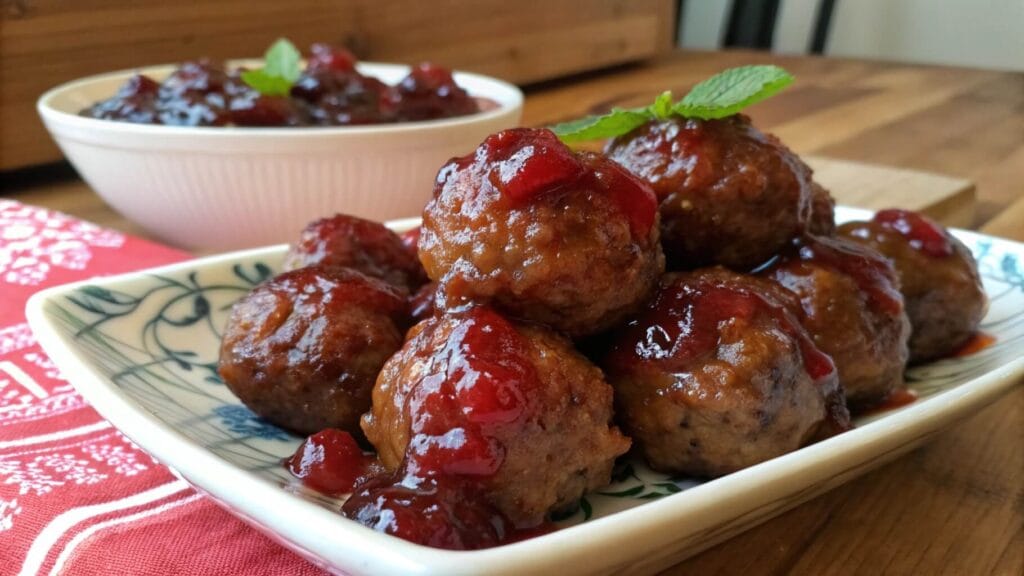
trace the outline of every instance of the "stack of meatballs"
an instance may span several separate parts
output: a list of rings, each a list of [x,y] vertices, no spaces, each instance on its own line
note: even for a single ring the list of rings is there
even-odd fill
[[[337,427],[374,447],[388,476],[359,486],[343,512],[367,525],[427,544],[468,548],[492,545],[516,530],[539,526],[550,514],[574,504],[584,492],[607,485],[615,459],[633,448],[654,470],[713,478],[775,457],[850,428],[850,412],[872,407],[902,385],[905,365],[946,355],[970,337],[987,308],[971,253],[947,231],[920,215],[897,210],[880,212],[874,220],[835,227],[832,200],[800,158],[741,114],[718,120],[657,119],[609,142],[604,154],[572,151],[547,129],[512,129],[488,137],[472,154],[452,160],[440,170],[420,228],[400,237],[378,224],[340,215],[311,224],[286,256],[286,272],[259,286],[234,307],[222,344],[220,372],[228,386],[255,412],[302,435]],[[404,530],[397,521],[404,506],[425,499],[445,528]],[[474,523],[450,501],[437,501],[453,487],[503,520]]]

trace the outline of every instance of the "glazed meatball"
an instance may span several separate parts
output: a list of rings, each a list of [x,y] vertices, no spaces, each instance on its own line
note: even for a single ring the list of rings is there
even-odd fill
[[[649,187],[603,156],[592,153],[573,154],[550,130],[512,129],[488,137],[473,155],[453,160],[440,170],[432,198],[425,207],[418,252],[429,277],[439,283],[439,306],[448,310],[472,301],[488,303],[510,315],[546,324],[575,337],[600,332],[621,320],[647,297],[665,266],[658,238],[656,201]]]
[[[465,310],[436,316],[414,327],[404,347],[386,363],[373,390],[372,410],[363,417],[362,427],[386,468],[394,470],[403,465],[405,474],[421,478],[446,477],[470,480],[481,489],[491,503],[518,528],[536,526],[549,512],[573,505],[585,491],[608,484],[614,459],[628,450],[631,442],[612,425],[612,392],[599,369],[574,350],[569,339],[541,326],[510,321],[488,307],[472,306]]]
[[[912,327],[909,343],[909,358],[911,363],[932,360],[949,354],[971,337],[976,330],[987,309],[987,298],[973,257],[967,247],[937,223],[917,213],[901,210],[879,211],[870,222],[850,222],[839,227],[842,237],[870,246],[891,260],[899,277],[907,313]]]
[[[378,278],[412,293],[427,280],[424,272],[414,253],[409,250],[399,236],[380,223],[340,214],[313,222],[304,229],[298,242],[289,249],[284,262],[284,270],[291,270],[313,265],[329,267],[348,267],[373,277]]]
[[[811,219],[808,228],[808,232],[813,235],[820,236],[833,236],[836,232],[836,226],[834,216],[835,201],[829,192],[823,187],[816,182],[812,182],[811,213]]]
[[[712,477],[730,473],[797,449],[820,436],[846,429],[850,420],[832,361],[817,349],[797,319],[795,298],[770,282],[718,268],[666,274],[653,300],[613,336],[602,364],[615,391],[618,420],[637,445],[652,468],[663,472]]]
[[[609,142],[605,150],[608,155],[651,185],[660,201],[661,239],[670,270],[688,269],[709,264],[721,264],[744,272],[768,260],[792,238],[808,229],[811,213],[812,191],[811,169],[774,137],[758,131],[746,116],[736,115],[719,120],[677,119],[653,121]]]
[[[908,357],[907,343],[910,329],[896,274],[890,262],[874,250],[840,238],[805,237],[797,242],[764,270],[763,274],[796,294],[801,301],[804,324],[819,348],[833,359],[850,408],[862,408],[883,400],[889,392],[903,385],[903,373]]]
[[[219,372],[226,384],[245,405],[267,420],[301,434],[310,434],[326,428],[339,428],[362,437],[358,418],[369,408],[372,386],[383,364],[402,344],[407,302],[404,294],[378,280],[349,269],[307,267],[282,274],[260,285],[234,305],[225,330],[220,353]]]

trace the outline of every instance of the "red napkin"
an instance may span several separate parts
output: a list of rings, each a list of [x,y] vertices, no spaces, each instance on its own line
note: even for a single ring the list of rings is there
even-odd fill
[[[187,259],[189,254],[80,221],[66,215],[0,199],[0,563],[0,573],[89,575],[322,574],[317,568],[228,514],[171,474],[109,425],[78,395],[41,350],[25,322],[24,307],[29,296],[42,288],[96,276],[125,272]]]

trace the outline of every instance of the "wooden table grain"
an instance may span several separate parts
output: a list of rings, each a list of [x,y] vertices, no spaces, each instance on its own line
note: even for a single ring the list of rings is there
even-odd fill
[[[756,123],[801,153],[929,171],[972,180],[978,185],[973,227],[992,234],[1024,241],[1024,74],[811,57],[787,57],[753,52],[686,52],[645,63],[529,87],[523,122],[536,126],[620,106],[646,105],[656,93],[668,88],[681,95],[697,81],[725,67],[751,63],[779,63],[795,74],[798,82],[786,93],[748,110]],[[754,574],[1024,574],[1024,387],[1019,389],[902,458],[773,519],[664,572],[671,575]],[[75,181],[41,182],[28,178],[8,187],[6,194],[24,202],[55,208],[109,226],[145,236],[143,232],[107,208],[83,183]]]

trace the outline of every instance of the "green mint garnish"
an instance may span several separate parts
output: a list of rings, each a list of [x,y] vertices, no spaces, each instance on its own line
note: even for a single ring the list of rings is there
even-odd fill
[[[792,83],[795,78],[780,67],[768,65],[739,67],[728,69],[696,85],[673,109],[677,115],[703,119],[716,119],[732,115],[751,105],[771,97]]]
[[[728,69],[698,84],[680,101],[673,103],[671,92],[666,91],[659,95],[650,106],[630,109],[614,108],[608,114],[588,117],[556,125],[551,128],[563,142],[570,143],[615,137],[625,134],[651,120],[664,120],[673,115],[689,118],[708,119],[723,118],[734,114],[746,107],[774,95],[793,82],[794,77],[780,67],[768,65],[756,65]]]
[[[291,42],[281,37],[266,52],[264,56],[264,66],[260,69],[241,72],[241,79],[246,84],[264,95],[283,96],[288,94],[292,86],[299,76],[301,72],[299,63],[302,55]]]
[[[562,141],[568,143],[608,138],[627,133],[654,118],[665,119],[672,113],[672,94],[669,90],[659,95],[653,104],[647,107],[630,109],[614,108],[608,114],[601,116],[591,116],[560,124],[552,128]]]

